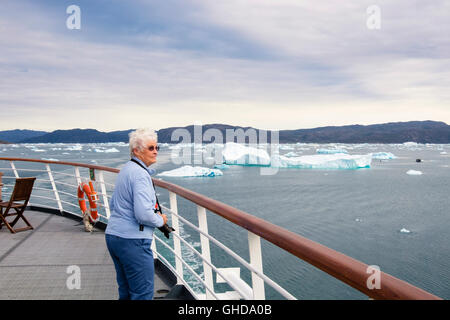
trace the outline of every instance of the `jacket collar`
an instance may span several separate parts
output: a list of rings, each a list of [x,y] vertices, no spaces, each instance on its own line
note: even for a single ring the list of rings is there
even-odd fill
[[[146,166],[144,162],[135,156],[132,156],[132,160],[133,159],[137,161],[141,164],[142,164],[143,167],[147,169],[146,170],[151,174],[149,175],[152,175],[157,171],[153,169]]]

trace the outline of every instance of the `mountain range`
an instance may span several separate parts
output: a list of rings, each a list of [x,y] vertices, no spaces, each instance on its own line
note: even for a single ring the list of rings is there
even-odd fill
[[[279,130],[279,143],[285,143],[401,143],[411,141],[419,143],[450,143],[450,126],[443,122],[433,121],[411,121],[409,122],[398,122],[370,125],[327,126],[309,129]],[[103,132],[94,129],[81,129],[59,130],[50,132],[29,130],[18,130],[0,131],[0,142],[13,143],[95,143],[118,142],[128,142],[128,134],[135,129],[119,131]],[[158,142],[165,143],[194,142],[194,125],[183,127],[171,127],[158,130]],[[216,134],[220,133],[225,140],[217,141],[221,143],[235,140],[233,135],[226,137],[231,133],[241,132],[249,134],[253,132],[259,137],[264,132],[256,128],[235,126],[223,124],[210,124],[201,126],[202,135],[207,132]],[[183,129],[184,134],[188,132],[192,140],[184,140],[176,135],[172,136],[176,129]],[[214,142],[214,139],[203,137],[203,143]],[[266,138],[270,143],[271,132],[269,131]],[[265,140],[257,141],[266,142]]]

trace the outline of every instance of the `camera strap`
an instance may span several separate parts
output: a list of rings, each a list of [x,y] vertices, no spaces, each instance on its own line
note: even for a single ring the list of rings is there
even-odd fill
[[[150,174],[146,168],[140,163],[134,159],[131,159],[129,160],[137,164],[145,170],[150,176],[154,190],[155,190],[155,196],[156,200],[157,208],[154,209],[155,214],[156,213],[158,212],[162,214],[161,208],[159,204],[158,198],[156,194],[156,191],[155,186]],[[139,226],[139,230],[142,231],[144,230],[144,226],[142,224]]]

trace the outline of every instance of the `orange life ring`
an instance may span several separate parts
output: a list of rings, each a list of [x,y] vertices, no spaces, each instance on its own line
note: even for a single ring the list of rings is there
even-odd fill
[[[85,183],[81,183],[78,188],[78,199],[79,205],[83,215],[89,214],[89,218],[91,222],[96,222],[99,217],[96,203],[98,199],[97,194],[94,189],[92,182],[93,181],[89,181],[89,185]],[[87,208],[85,199],[84,194],[86,194],[89,202],[89,212]]]

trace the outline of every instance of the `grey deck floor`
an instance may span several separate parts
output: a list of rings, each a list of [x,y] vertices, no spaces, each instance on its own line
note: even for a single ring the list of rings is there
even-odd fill
[[[74,220],[53,214],[27,210],[25,215],[35,229],[12,234],[4,225],[0,230],[0,300],[12,299],[31,300],[59,300],[63,299],[78,300],[113,300],[118,299],[118,291],[114,266],[107,250],[103,230],[95,229],[90,233],[84,231],[83,225]],[[155,299],[161,298],[157,291],[162,289],[169,290],[169,286],[155,273]],[[69,267],[79,270],[80,289],[73,288],[75,273]],[[15,227],[22,227],[19,222]]]

